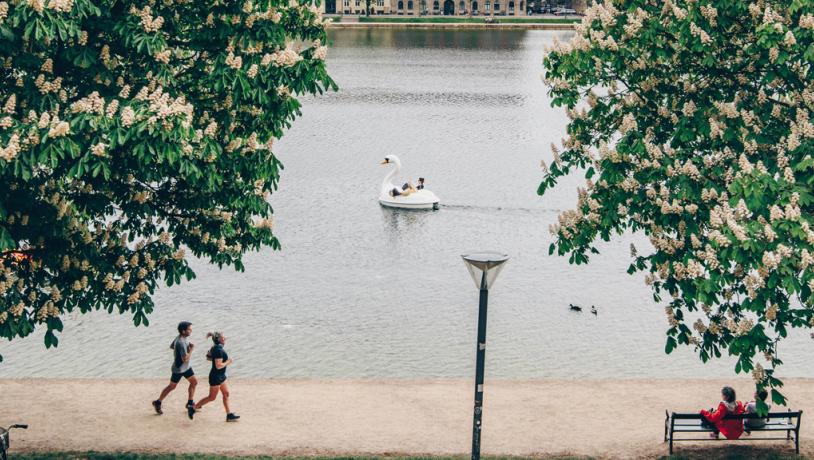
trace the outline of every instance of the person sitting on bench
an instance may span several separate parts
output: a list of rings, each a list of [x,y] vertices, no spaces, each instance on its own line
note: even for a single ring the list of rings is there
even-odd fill
[[[701,410],[702,420],[702,426],[713,429],[714,433],[710,433],[710,437],[717,439],[718,433],[722,433],[727,439],[738,439],[744,431],[744,425],[742,421],[738,419],[734,420],[725,420],[724,417],[729,414],[733,414],[738,415],[744,413],[744,408],[741,402],[736,400],[736,394],[733,388],[726,386],[721,390],[722,400],[717,409],[711,412],[706,410]]]
[[[757,414],[757,400],[765,402],[768,396],[768,390],[762,389],[754,394],[755,401],[749,402],[745,407],[745,413],[750,414]],[[766,419],[762,418],[748,418],[744,420],[744,429],[748,435],[752,429],[765,427],[766,423]],[[772,406],[767,405],[769,412]]]

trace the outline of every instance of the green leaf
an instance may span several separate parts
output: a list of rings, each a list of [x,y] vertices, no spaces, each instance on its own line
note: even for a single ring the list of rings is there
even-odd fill
[[[672,337],[668,337],[666,343],[665,350],[665,354],[669,354],[677,347],[677,343],[675,339]]]
[[[5,251],[11,249],[16,249],[17,247],[16,241],[12,238],[11,234],[5,226],[0,225],[0,251]]]
[[[51,330],[48,330],[45,335],[44,337],[44,341],[46,348],[49,348],[58,346],[58,339],[53,333]]]
[[[767,404],[763,401],[761,400],[757,400],[756,402],[756,406],[757,412],[760,416],[764,416],[768,414],[769,412],[769,408]]]
[[[775,404],[785,406],[787,402],[785,396],[781,394],[778,390],[772,388],[771,392],[772,402]]]

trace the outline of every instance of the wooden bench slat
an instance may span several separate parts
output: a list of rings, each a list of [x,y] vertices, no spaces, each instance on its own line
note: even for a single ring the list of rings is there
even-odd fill
[[[767,418],[771,419],[776,418],[796,418],[801,416],[801,412],[770,412],[766,417],[755,414],[729,414],[724,417],[725,420],[755,418]],[[700,420],[703,416],[699,413],[671,413],[674,420],[691,420],[695,419]]]
[[[780,431],[791,430],[793,431],[797,429],[797,427],[791,424],[786,425],[775,425],[767,426],[759,428],[749,428],[749,431]],[[691,425],[687,425],[679,426],[677,424],[673,430],[677,433],[684,431],[707,431],[712,432],[713,430],[709,428],[697,425],[693,426]]]
[[[793,431],[797,428],[795,426],[790,424],[782,425],[769,426],[761,428],[750,428],[750,431],[754,432],[761,431]],[[714,430],[700,426],[676,426],[673,430],[673,432],[711,432]]]
[[[795,426],[792,422],[776,421],[771,421],[764,424],[764,426]],[[701,426],[701,421],[685,421],[681,423],[674,423],[674,426],[678,427],[691,426]]]

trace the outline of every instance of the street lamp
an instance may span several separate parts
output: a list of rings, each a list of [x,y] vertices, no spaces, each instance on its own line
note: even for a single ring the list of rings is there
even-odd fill
[[[479,460],[480,456],[481,423],[482,415],[484,373],[488,292],[494,283],[498,275],[502,270],[509,258],[506,254],[488,251],[465,254],[461,255],[480,293],[478,324],[478,335],[476,349],[476,371],[474,405],[472,449],[471,460]]]

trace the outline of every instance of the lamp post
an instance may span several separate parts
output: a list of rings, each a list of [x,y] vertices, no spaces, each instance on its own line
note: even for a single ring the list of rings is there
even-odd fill
[[[505,265],[509,258],[506,254],[488,251],[465,254],[461,255],[480,293],[478,323],[478,332],[476,350],[476,368],[474,406],[472,451],[471,460],[480,460],[480,448],[484,373],[488,292]]]

